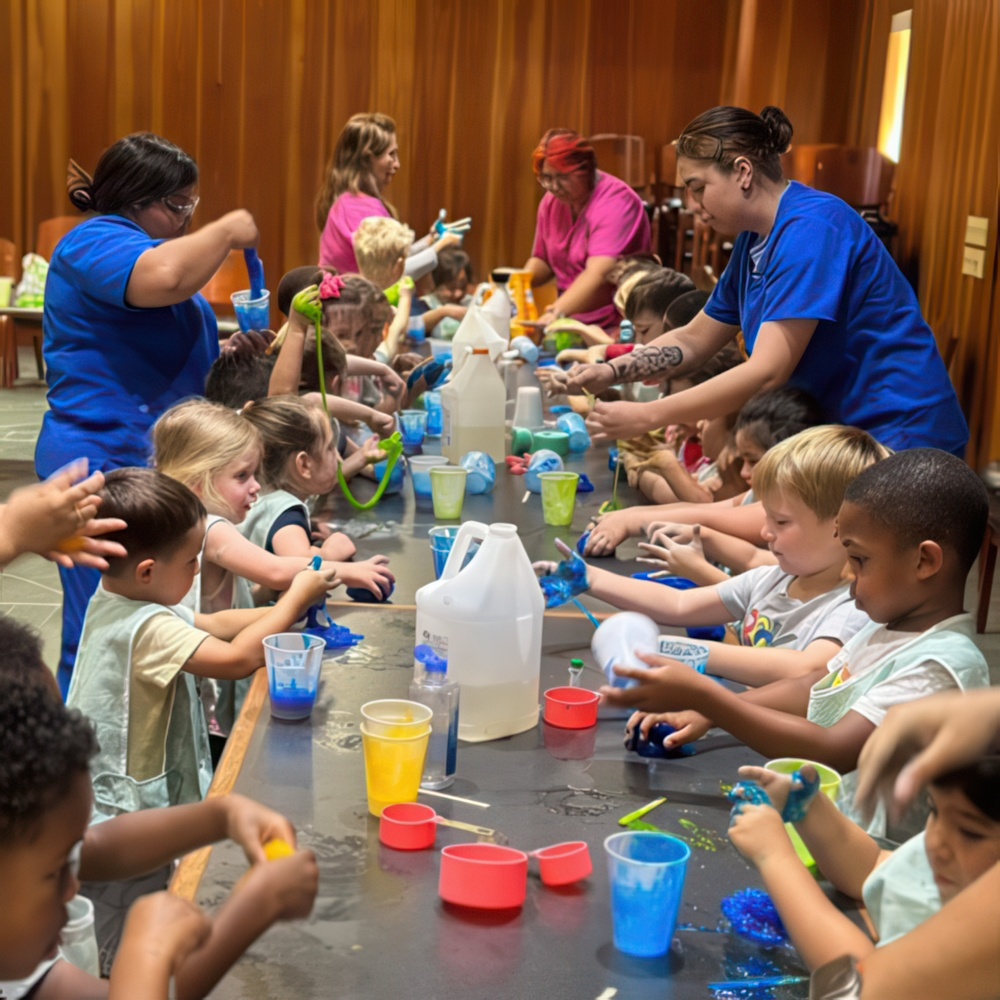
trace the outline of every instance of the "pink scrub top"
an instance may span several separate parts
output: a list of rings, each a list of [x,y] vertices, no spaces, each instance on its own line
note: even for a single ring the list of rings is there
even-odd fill
[[[651,251],[650,227],[643,203],[635,191],[620,179],[598,170],[594,192],[579,216],[574,222],[570,206],[546,192],[538,208],[536,231],[532,255],[546,262],[553,269],[560,294],[583,272],[589,257],[612,256]],[[618,327],[620,318],[613,304],[614,287],[607,283],[601,293],[607,302],[593,311],[575,314],[577,320],[606,328]]]
[[[341,273],[358,273],[358,267],[353,246],[353,235],[364,219],[372,217],[392,217],[381,200],[370,195],[345,192],[339,196],[332,205],[321,237],[319,266],[333,266]]]

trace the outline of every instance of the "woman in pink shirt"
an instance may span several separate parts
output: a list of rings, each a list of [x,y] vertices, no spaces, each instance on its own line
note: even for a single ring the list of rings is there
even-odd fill
[[[533,164],[536,177],[546,192],[539,205],[534,247],[524,269],[531,271],[533,285],[543,284],[555,277],[559,293],[557,299],[540,318],[544,322],[567,316],[607,329],[617,329],[620,318],[613,304],[614,288],[606,278],[618,255],[651,251],[650,225],[641,199],[626,183],[598,170],[595,150],[583,137],[569,129],[550,129],[533,152]]]
[[[400,167],[395,120],[381,113],[361,113],[352,116],[342,130],[327,168],[325,182],[317,197],[316,218],[321,233],[319,266],[336,268],[339,273],[354,273],[358,271],[353,244],[353,235],[364,219],[375,216],[398,218],[395,208],[383,198],[383,193]],[[433,270],[437,263],[437,250],[460,240],[456,237],[446,236],[432,245],[430,236],[413,244],[404,272],[415,279]]]

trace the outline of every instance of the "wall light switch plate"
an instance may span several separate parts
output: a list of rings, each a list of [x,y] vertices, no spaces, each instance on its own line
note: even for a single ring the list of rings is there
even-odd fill
[[[988,238],[988,218],[984,217],[970,216],[967,219],[967,228],[964,243],[978,247],[986,247]]]
[[[985,251],[980,249],[976,249],[966,246],[963,253],[962,273],[977,278],[982,279],[984,274]]]

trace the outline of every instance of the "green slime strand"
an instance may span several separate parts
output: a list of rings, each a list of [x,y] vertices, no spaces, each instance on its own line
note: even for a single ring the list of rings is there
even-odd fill
[[[312,293],[315,289],[314,285],[296,294],[292,303],[294,309],[313,322],[316,340],[316,352],[320,387],[323,407],[328,417],[329,415],[321,334],[322,308],[321,302],[313,297]]]
[[[387,455],[387,462],[384,474],[373,497],[368,501],[363,503],[355,499],[351,492],[342,470],[342,464],[338,468],[338,480],[343,494],[353,507],[360,511],[370,510],[378,503],[388,485],[395,466],[403,451],[402,437],[399,431],[395,431],[390,437],[379,442],[379,448]]]

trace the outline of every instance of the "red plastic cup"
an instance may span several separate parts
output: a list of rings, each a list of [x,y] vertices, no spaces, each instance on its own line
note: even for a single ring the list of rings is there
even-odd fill
[[[431,807],[418,803],[397,803],[385,807],[380,818],[379,839],[384,845],[397,850],[423,850],[434,846],[437,830],[436,813]]]
[[[508,847],[484,843],[448,845],[442,849],[439,885],[439,894],[444,901],[461,906],[484,909],[519,909],[525,901],[527,888],[528,856],[523,852]]]
[[[564,729],[584,729],[596,725],[600,696],[597,692],[582,688],[564,686],[547,690],[544,694],[545,703],[544,718],[547,723]]]
[[[539,859],[539,871],[542,882],[549,886],[561,886],[571,884],[586,878],[592,873],[593,867],[587,843],[582,841],[576,841],[557,844],[531,852],[531,856]]]

